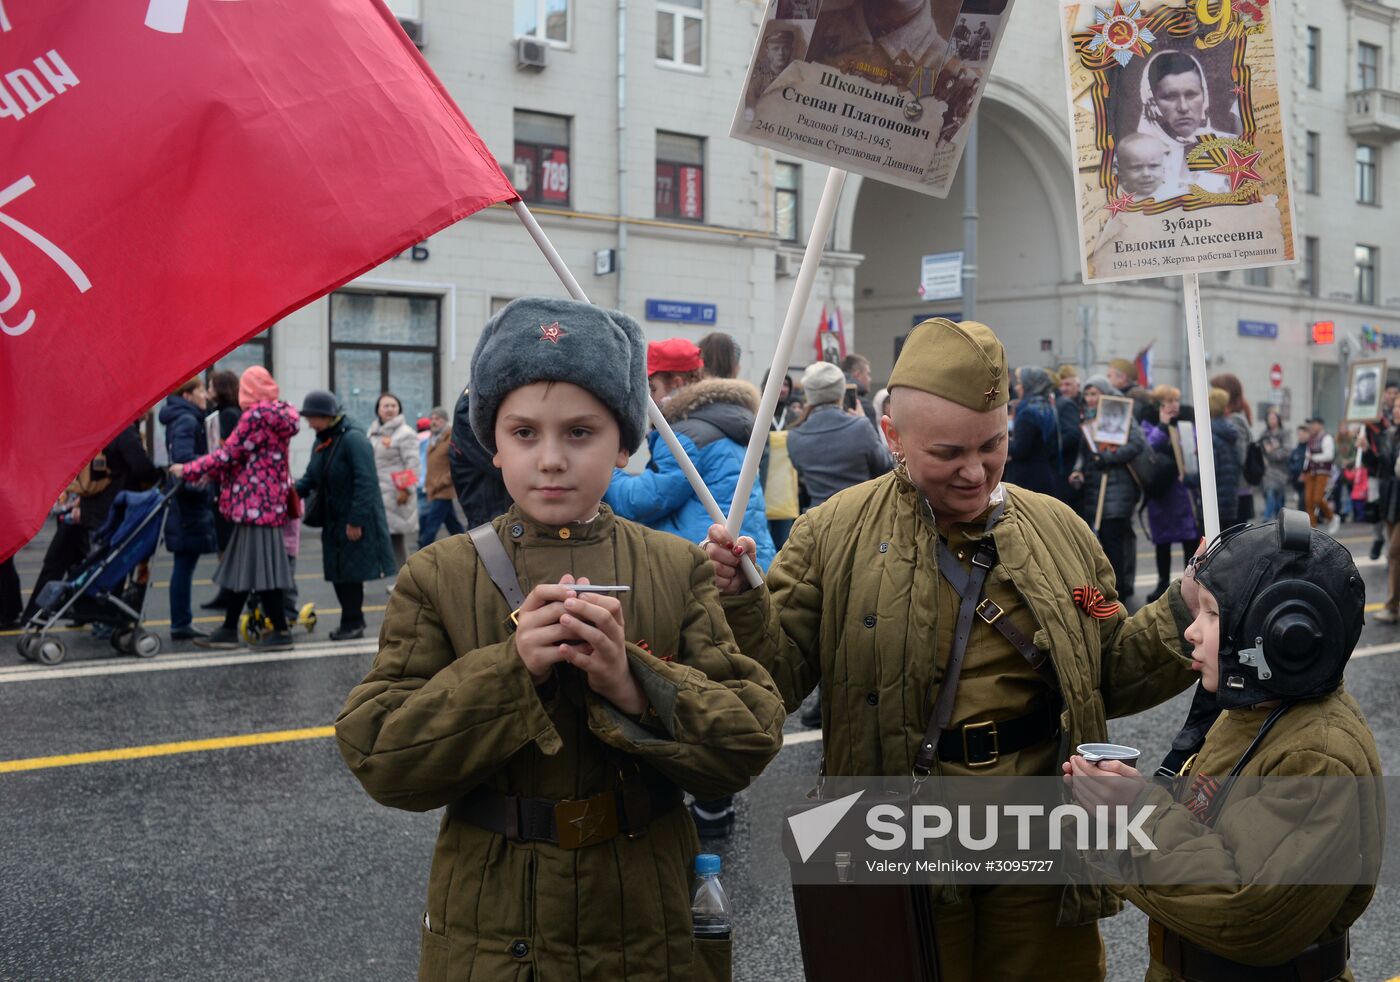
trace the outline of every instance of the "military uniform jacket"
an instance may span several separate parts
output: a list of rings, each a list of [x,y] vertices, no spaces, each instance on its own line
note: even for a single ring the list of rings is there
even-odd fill
[[[442,808],[482,784],[501,793],[556,799],[581,799],[617,787],[618,754],[703,799],[742,790],[780,749],[784,706],[766,672],[736,648],[718,603],[711,565],[696,546],[618,518],[604,505],[595,521],[562,527],[535,525],[514,508],[494,523],[526,591],[568,573],[632,587],[622,599],[631,666],[651,705],[639,721],[589,691],[573,666],[557,668],[557,692],[542,699],[516,650],[508,608],[465,535],[448,538],[411,556],[390,599],[373,670],[351,695],[335,726],[340,752],[371,796],[385,805],[416,811]],[[544,842],[518,842],[444,815],[431,869],[419,979],[690,980],[692,975],[691,875],[698,842],[688,810],[678,805],[659,817],[635,840],[623,835],[572,851]]]
[[[931,713],[948,651],[939,649],[939,636],[950,638],[955,595],[938,570],[938,532],[917,491],[897,472],[847,490],[799,518],[762,587],[723,601],[740,648],[768,668],[791,709],[822,682],[825,768],[833,776],[908,776]],[[1195,680],[1180,636],[1191,620],[1176,584],[1160,599],[1129,618],[1116,600],[1112,569],[1088,527],[1066,506],[1050,497],[1004,484],[1008,506],[993,534],[999,557],[987,589],[1009,589],[1023,600],[1012,613],[1019,627],[1052,659],[1063,699],[1059,752],[1028,773],[1012,755],[980,773],[1058,775],[1058,765],[1078,743],[1106,740],[1106,718],[1141,712],[1183,690]],[[1012,719],[1024,711],[1026,695],[998,687],[992,674],[977,686],[978,666],[1009,651],[1006,640],[980,623],[971,638],[952,723]],[[1093,886],[1067,887],[1060,922],[1081,923],[1114,913],[1122,906],[1108,891]],[[1072,602],[1073,590],[1080,585],[1103,591],[1099,618]]]
[[[1141,827],[1159,849],[1154,855],[1135,851],[1138,884],[1121,888],[1123,895],[1156,921],[1217,954],[1249,965],[1273,965],[1289,961],[1311,943],[1336,939],[1362,914],[1375,890],[1372,886],[1340,884],[1282,885],[1290,874],[1270,871],[1327,868],[1339,860],[1330,847],[1361,842],[1379,843],[1385,822],[1381,800],[1342,794],[1330,794],[1321,781],[1318,800],[1300,800],[1294,786],[1282,789],[1247,784],[1250,777],[1380,778],[1382,772],[1374,739],[1354,698],[1341,690],[1294,706],[1278,720],[1240,774],[1243,783],[1220,806],[1214,825],[1208,828],[1197,818],[1198,806],[1220,791],[1222,781],[1255,738],[1270,709],[1226,710],[1211,728],[1203,746],[1173,795],[1153,784],[1133,806],[1158,805]],[[1146,974],[1149,982],[1165,982],[1173,976],[1155,959]],[[1162,884],[1176,867],[1188,871],[1193,884]],[[1336,824],[1331,835],[1318,833],[1329,821]]]

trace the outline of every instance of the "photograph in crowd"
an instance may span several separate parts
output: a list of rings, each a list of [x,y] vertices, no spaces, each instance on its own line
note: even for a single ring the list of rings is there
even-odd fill
[[[1116,3],[1111,7],[1061,0],[1070,113],[1076,163],[1083,275],[1088,282],[1286,263],[1294,258],[1292,210],[1274,43],[1273,8],[1262,5],[1247,17],[1227,3],[1213,16],[1200,5],[1176,2]]]
[[[822,4],[769,0],[730,134],[736,138],[825,163],[938,197],[947,196],[966,140],[966,124],[975,111],[1007,20],[1011,0],[826,0]]]
[[[1098,412],[1094,422],[1093,442],[1121,446],[1127,443],[1133,415],[1133,399],[1110,396],[1101,396],[1098,405]]]
[[[1349,422],[1367,422],[1379,418],[1381,411],[1382,380],[1386,375],[1387,361],[1380,359],[1358,361],[1351,364],[1345,420]]]

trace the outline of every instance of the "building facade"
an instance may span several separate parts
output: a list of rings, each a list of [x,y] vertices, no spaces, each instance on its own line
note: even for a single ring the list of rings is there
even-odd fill
[[[828,168],[733,140],[727,135],[764,9],[764,0],[511,0],[389,0],[410,34],[539,219],[591,299],[636,316],[652,339],[726,331],[741,345],[741,375],[758,383],[771,358]],[[1067,114],[1055,3],[1024,0],[1015,7],[978,115],[978,200],[969,208],[961,175],[944,201],[851,175],[791,363],[810,363],[822,309],[839,313],[849,347],[870,357],[876,379],[887,377],[904,335],[926,315],[963,313],[965,301],[922,302],[919,295],[921,257],[962,249],[966,212],[978,214],[976,315],[999,330],[1014,364],[1086,363],[1091,368],[1153,344],[1154,381],[1182,385],[1185,351],[1180,280],[1176,277],[1087,287],[1080,281]],[[1316,0],[1306,5],[1276,4],[1301,261],[1295,266],[1201,277],[1211,371],[1234,370],[1255,402],[1281,403],[1294,421],[1314,412],[1338,421],[1344,361],[1400,350],[1400,224],[1384,216],[1392,194],[1400,203],[1400,169],[1389,166],[1400,131],[1400,83],[1394,58],[1400,31],[1400,0]],[[268,363],[291,400],[314,388],[331,387],[366,425],[380,390],[395,391],[412,418],[454,401],[467,381],[471,353],[486,319],[514,296],[562,293],[557,279],[510,209],[496,206],[457,224],[289,317],[220,362],[229,367]],[[1334,324],[1334,344],[1309,343],[1317,322]]]

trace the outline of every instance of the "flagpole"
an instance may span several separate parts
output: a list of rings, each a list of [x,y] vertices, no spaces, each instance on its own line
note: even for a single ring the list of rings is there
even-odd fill
[[[648,416],[677,461],[692,487],[714,522],[721,524],[725,522],[724,514],[654,400],[648,395]],[[591,302],[533,215],[522,201],[517,199],[510,204],[517,215],[572,298],[587,303]],[[746,555],[742,560],[742,568],[751,587],[763,585],[763,576]]]
[[[1221,531],[1209,402],[1209,396],[1198,273],[1184,273],[1183,278],[1184,302],[1191,380],[1192,401],[1194,405],[1198,463],[1200,482],[1203,526],[1206,542],[1212,542]]]
[[[728,516],[727,527],[731,535],[737,536],[742,525],[750,495],[768,439],[769,430],[781,389],[806,309],[847,173],[841,169],[831,167],[823,190],[768,376],[763,392]]]

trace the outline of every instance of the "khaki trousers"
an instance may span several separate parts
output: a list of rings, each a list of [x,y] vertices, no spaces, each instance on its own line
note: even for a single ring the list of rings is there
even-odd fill
[[[1321,521],[1330,521],[1334,514],[1332,509],[1326,498],[1326,490],[1329,478],[1328,473],[1308,473],[1303,476],[1304,486],[1304,499],[1305,509],[1314,528],[1319,524],[1318,511],[1321,510]]]
[[[961,904],[937,906],[937,927],[943,982],[1041,982],[1049,977],[1061,982],[1102,982],[1106,975],[1105,953],[1096,922],[1066,927],[1055,925],[1063,886],[994,885],[960,888]]]

